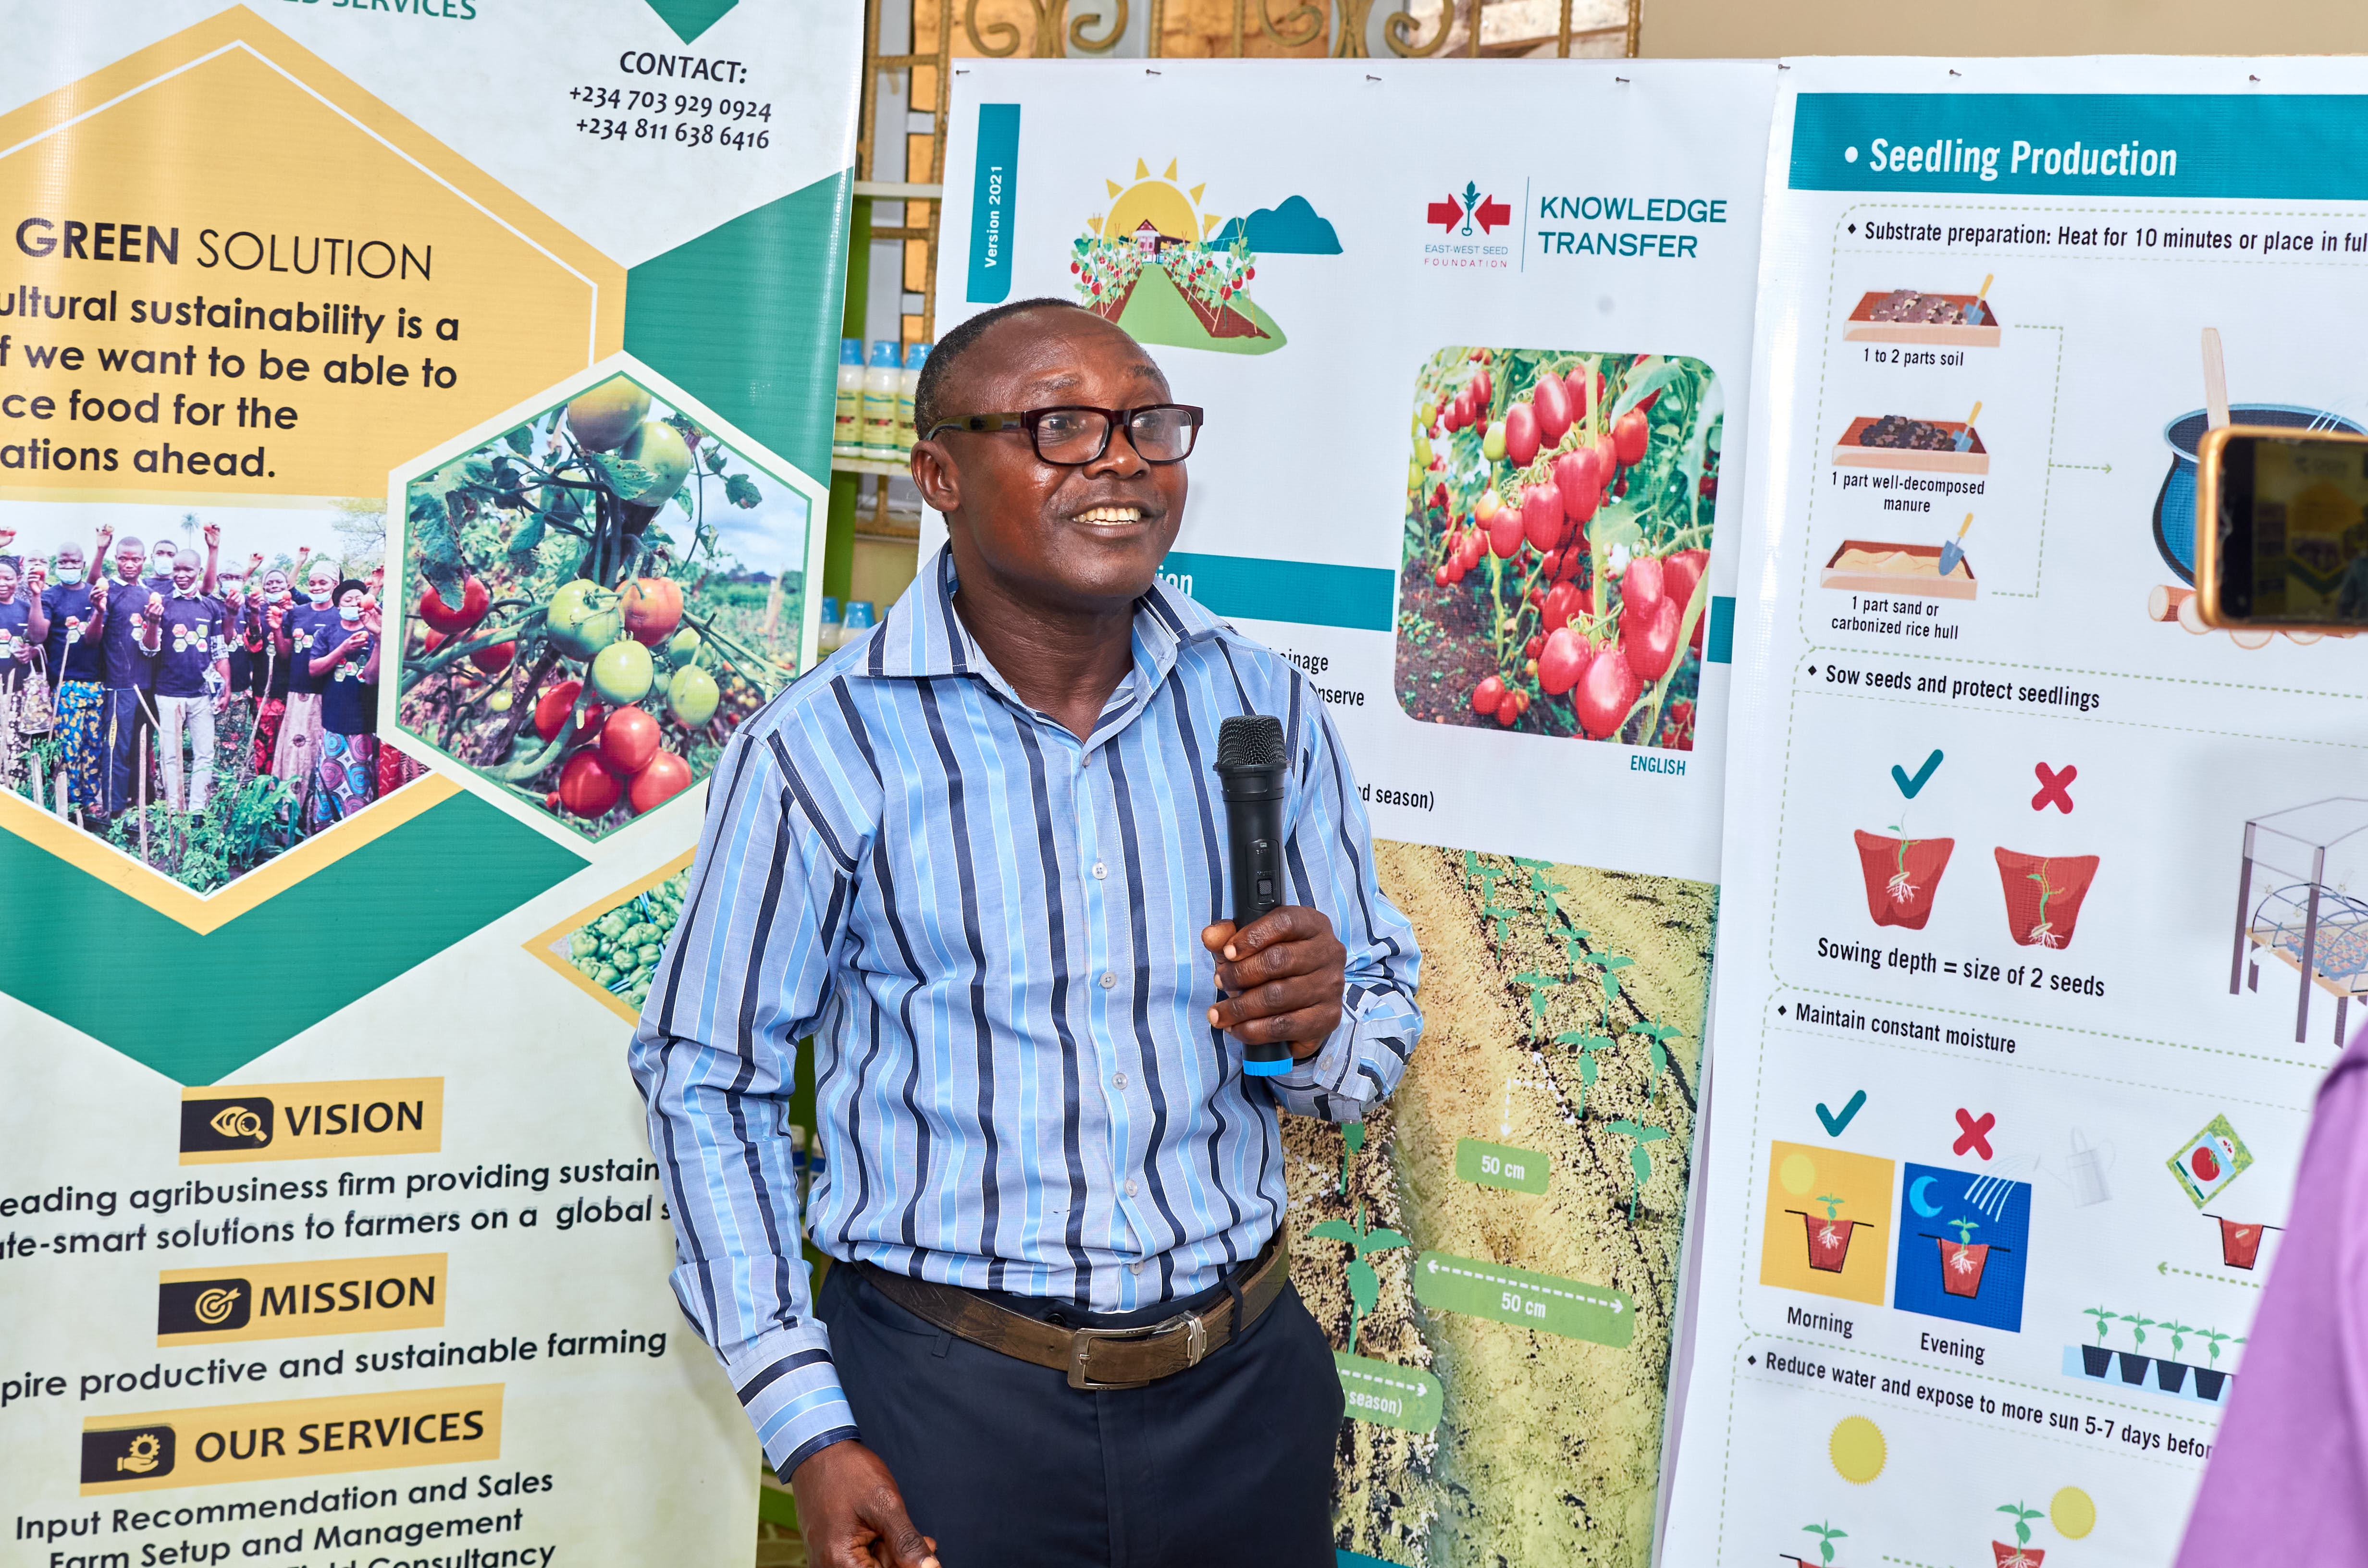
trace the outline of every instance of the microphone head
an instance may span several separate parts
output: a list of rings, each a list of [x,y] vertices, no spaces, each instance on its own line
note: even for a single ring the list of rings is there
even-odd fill
[[[1251,714],[1224,718],[1221,724],[1216,768],[1221,771],[1247,768],[1281,768],[1287,765],[1287,751],[1281,722],[1271,715]]]

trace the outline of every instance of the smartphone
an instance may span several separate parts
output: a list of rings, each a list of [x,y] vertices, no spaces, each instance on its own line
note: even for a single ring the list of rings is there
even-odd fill
[[[2368,436],[2232,425],[2206,432],[2199,446],[2195,586],[2200,617],[2208,627],[2347,634],[2368,629]]]

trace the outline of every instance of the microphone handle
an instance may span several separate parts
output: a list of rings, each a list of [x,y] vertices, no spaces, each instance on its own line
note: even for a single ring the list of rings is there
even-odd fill
[[[1245,927],[1282,903],[1281,824],[1283,802],[1279,778],[1276,789],[1267,798],[1241,798],[1228,793],[1227,807],[1230,866],[1234,892],[1233,911],[1236,929]],[[1292,1063],[1287,1044],[1279,1042],[1245,1045],[1245,1072],[1253,1076],[1274,1076],[1288,1072]]]

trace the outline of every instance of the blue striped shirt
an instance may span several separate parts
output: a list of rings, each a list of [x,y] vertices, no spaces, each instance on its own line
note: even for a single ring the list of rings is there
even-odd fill
[[[1320,699],[1298,668],[1160,585],[1137,601],[1131,668],[1085,742],[1021,699],[986,661],[953,610],[953,562],[940,551],[877,631],[833,656],[737,731],[717,767],[689,899],[660,965],[631,1053],[677,1228],[677,1297],[724,1363],[771,1460],[783,1474],[826,1443],[857,1435],[811,1304],[784,1116],[797,1040],[814,1036],[824,1173],[813,1183],[805,1225],[821,1251],[926,1278],[1125,1311],[1205,1289],[1261,1249],[1281,1221],[1287,1194],[1277,1109],[1352,1121],[1395,1089],[1420,1032],[1412,929],[1379,891],[1360,792]],[[1199,931],[1226,915],[1224,808],[1211,774],[1220,721],[1245,711],[1277,715],[1292,745],[1285,864],[1290,901],[1326,912],[1349,952],[1343,1022],[1316,1055],[1279,1078],[1246,1078],[1238,1044],[1207,1024],[1216,985]]]

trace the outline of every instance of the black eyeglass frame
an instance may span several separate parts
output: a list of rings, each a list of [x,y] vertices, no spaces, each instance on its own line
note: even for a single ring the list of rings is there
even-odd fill
[[[1129,442],[1147,463],[1162,466],[1190,458],[1206,417],[1201,406],[1170,403],[1146,405],[1130,409],[1114,409],[1086,405],[1056,405],[1042,409],[973,415],[956,419],[942,420],[931,428],[923,438],[933,439],[944,430],[954,429],[978,433],[998,433],[1017,428],[1026,430],[1038,460],[1055,466],[1079,466],[1099,460],[1106,454],[1111,436],[1121,427],[1129,428]],[[1042,452],[1038,430],[1042,420],[1053,414],[1100,414],[1106,422],[1101,443],[1087,457],[1071,460],[1053,459]],[[1133,419],[1141,415],[1170,410],[1187,415],[1189,436],[1184,451],[1174,458],[1153,458],[1142,453],[1131,429]]]

